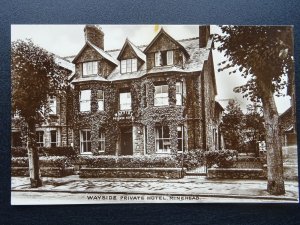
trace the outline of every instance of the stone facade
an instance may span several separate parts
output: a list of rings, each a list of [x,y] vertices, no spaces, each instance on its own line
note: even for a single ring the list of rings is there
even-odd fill
[[[102,51],[87,43],[74,59],[75,68],[75,74],[70,81],[74,85],[73,114],[72,124],[74,137],[74,148],[81,154],[111,155],[132,155],[175,154],[179,151],[198,148],[203,149],[215,149],[213,133],[216,126],[214,115],[216,88],[212,54],[212,40],[208,37],[205,48],[199,48],[199,37],[180,41],[176,41],[162,29],[148,46],[139,48],[126,39],[122,50]],[[92,61],[98,61],[98,70],[89,76],[82,76],[83,64]],[[79,104],[83,104],[80,96],[86,90],[90,90],[89,100],[90,110],[82,111]],[[126,93],[130,98],[130,107],[122,111],[121,93]],[[99,109],[99,99],[97,95],[99,91],[103,92],[104,108]],[[161,65],[157,65],[157,54],[160,54]],[[159,96],[163,96],[163,104],[158,103]],[[121,67],[127,68],[127,72],[121,71]],[[131,62],[136,58],[136,65]]]

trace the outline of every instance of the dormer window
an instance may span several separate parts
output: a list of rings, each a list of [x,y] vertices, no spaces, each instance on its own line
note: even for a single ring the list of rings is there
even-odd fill
[[[94,75],[98,74],[98,63],[97,61],[93,61],[91,62],[87,62],[83,63],[83,77],[88,76],[96,76]]]
[[[121,73],[136,72],[137,70],[137,60],[138,59],[135,58],[131,59],[121,60]]]
[[[155,53],[155,66],[162,66],[169,65],[173,65],[173,51],[160,51]]]

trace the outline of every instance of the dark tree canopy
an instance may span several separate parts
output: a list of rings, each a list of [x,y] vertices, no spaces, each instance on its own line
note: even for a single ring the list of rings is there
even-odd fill
[[[237,88],[236,91],[243,93],[245,97],[248,97],[252,100],[260,99],[264,93],[266,88],[279,95],[281,94],[281,90],[287,85],[286,80],[282,78],[286,75],[289,77],[294,74],[293,57],[293,44],[292,27],[282,26],[222,26],[221,28],[223,33],[216,35],[216,41],[221,45],[217,48],[229,59],[220,64],[220,71],[230,68],[235,68],[230,73],[236,73],[237,70],[241,72],[243,77],[248,78],[247,84]]]
[[[57,90],[61,90],[64,84],[63,81],[62,73],[55,61],[54,55],[49,53],[45,50],[33,44],[33,42],[29,40],[23,41],[24,40],[19,40],[12,43],[11,50],[11,56],[12,92],[12,110],[16,112],[16,109],[25,120],[34,119],[41,108],[47,106],[48,97],[57,94]]]

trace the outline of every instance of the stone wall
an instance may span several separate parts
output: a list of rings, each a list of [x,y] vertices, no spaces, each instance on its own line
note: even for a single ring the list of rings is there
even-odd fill
[[[245,168],[209,168],[207,171],[207,178],[210,179],[266,179],[266,177],[265,173],[263,169]]]

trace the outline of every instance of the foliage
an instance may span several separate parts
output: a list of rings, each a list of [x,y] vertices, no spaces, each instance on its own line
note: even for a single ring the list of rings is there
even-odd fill
[[[216,164],[218,167],[225,168],[232,167],[234,163],[237,159],[238,153],[236,150],[211,150],[213,151],[208,151],[204,152],[204,156],[207,164],[207,167],[211,167]]]
[[[40,156],[62,156],[73,157],[77,155],[77,153],[74,149],[73,147],[40,147],[38,151]]]
[[[243,133],[243,119],[244,115],[240,107],[237,103],[236,101],[229,101],[227,106],[225,110],[226,110],[222,119],[222,122],[220,128],[224,138],[225,146],[226,148],[233,149],[237,150],[242,148],[244,142]]]
[[[178,154],[177,156],[177,160],[179,161],[183,160],[183,167],[186,168],[188,169],[186,170],[191,170],[201,166],[204,165],[205,161],[204,156],[204,151],[201,149],[191,149],[193,150],[185,151],[182,156],[182,154]]]
[[[28,156],[28,152],[26,148],[24,147],[11,147],[11,156],[14,157],[26,157]]]
[[[147,156],[142,156],[88,156],[79,156],[77,163],[81,165],[86,165],[87,167],[96,168],[177,168],[181,167],[180,162],[178,162],[176,158],[171,156]]]
[[[63,167],[71,166],[71,162],[69,158],[64,156],[49,156],[47,157],[43,156],[41,157],[40,158],[40,166],[43,167],[60,167],[65,168]],[[12,157],[11,162],[11,166],[14,167],[27,167],[29,166],[28,157]]]

